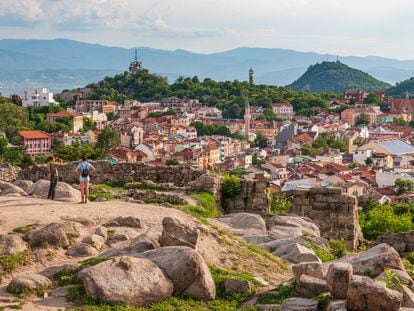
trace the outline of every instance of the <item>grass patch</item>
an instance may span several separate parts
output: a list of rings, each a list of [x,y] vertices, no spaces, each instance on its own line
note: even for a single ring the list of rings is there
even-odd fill
[[[12,272],[17,266],[21,265],[25,265],[28,261],[28,253],[26,250],[25,252],[21,252],[14,255],[10,255],[2,256],[0,258],[0,269],[1,267],[0,275],[2,274],[6,274]]]
[[[25,234],[36,228],[38,226],[35,224],[31,224],[24,226],[15,228],[11,231],[14,233],[16,233]]]
[[[336,259],[336,257],[332,254],[330,250],[320,246],[315,243],[311,242],[307,242],[304,246],[314,251],[315,254],[319,257],[322,262],[327,262]]]
[[[169,191],[166,188],[158,185],[147,185],[140,183],[135,182],[131,182],[129,183],[125,183],[123,186],[123,188],[127,190],[136,189],[144,191],[148,190],[163,191]]]
[[[332,299],[332,296],[329,294],[319,294],[319,295],[312,297],[312,299],[318,301],[318,310],[325,311],[323,310],[327,310],[329,304]]]
[[[198,193],[190,194],[190,197],[194,198],[198,203],[197,210],[192,211],[203,217],[212,218],[220,216],[220,210],[218,205],[213,195],[207,192],[200,192],[202,193]]]
[[[30,296],[34,294],[40,297],[44,295],[44,293],[48,291],[51,287],[40,286],[40,285],[35,287],[27,288],[22,289],[22,288],[14,286],[10,284],[7,287],[7,291],[12,294],[17,295],[21,298],[24,298]]]
[[[81,270],[87,267],[93,266],[111,259],[112,258],[103,257],[101,258],[90,258],[79,262],[80,266],[81,265],[79,269]]]
[[[294,296],[295,286],[295,284],[287,285],[280,284],[275,290],[278,294],[264,293],[265,294],[259,296],[257,300],[258,305],[259,304],[279,304],[283,302],[285,300],[290,298]]]

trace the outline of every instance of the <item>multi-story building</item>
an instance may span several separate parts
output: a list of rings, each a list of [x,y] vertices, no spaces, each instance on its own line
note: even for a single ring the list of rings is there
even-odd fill
[[[293,110],[293,106],[289,103],[273,103],[272,106],[272,111],[277,115],[281,117],[289,118],[293,116],[294,114]]]
[[[71,119],[72,123],[72,131],[76,133],[83,129],[83,116],[69,111],[64,110],[56,113],[48,113],[46,117],[46,120],[51,122],[55,122],[59,119],[63,118],[67,118]]]
[[[22,106],[25,107],[44,107],[54,105],[58,105],[59,103],[54,100],[53,93],[49,92],[50,91],[46,88],[32,88],[28,89],[24,89],[24,95],[22,98]]]
[[[341,112],[341,120],[348,123],[351,126],[355,126],[357,122],[359,116],[364,114],[368,116],[368,118],[369,124],[373,124],[376,123],[376,118],[379,113],[378,112],[373,110],[374,109],[360,108],[357,108],[353,109],[345,109],[345,110]]]
[[[48,134],[41,131],[19,131],[20,141],[21,144],[26,147],[26,153],[30,155],[46,154],[51,152],[51,138]]]
[[[116,110],[116,106],[113,102],[106,100],[86,100],[78,99],[76,103],[75,110],[78,113],[92,113],[93,111],[97,111],[103,113],[115,112]]]
[[[366,90],[358,89],[348,89],[343,91],[343,100],[347,103],[362,103],[367,96],[368,96],[368,92],[364,91]]]

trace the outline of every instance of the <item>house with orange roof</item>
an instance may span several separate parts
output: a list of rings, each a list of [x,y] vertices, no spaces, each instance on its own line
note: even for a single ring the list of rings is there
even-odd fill
[[[40,155],[49,154],[51,151],[51,137],[47,133],[40,131],[35,130],[31,131],[23,131],[17,132],[20,138],[20,142],[26,149],[26,153],[30,155]]]

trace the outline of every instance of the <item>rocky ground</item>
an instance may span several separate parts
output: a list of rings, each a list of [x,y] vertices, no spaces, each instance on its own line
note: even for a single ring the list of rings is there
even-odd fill
[[[287,214],[264,217],[247,213],[234,213],[215,218],[195,217],[170,205],[142,204],[135,198],[79,204],[79,191],[63,183],[58,184],[57,201],[45,200],[47,181],[35,182],[18,181],[13,185],[0,181],[0,309],[19,308],[23,310],[60,310],[80,307],[80,298],[116,305],[148,306],[167,303],[154,310],[235,310],[243,303],[240,309],[253,310],[309,311],[325,310],[330,311],[382,311],[414,310],[414,282],[404,265],[399,253],[412,248],[411,237],[413,232],[380,237],[374,247],[363,251],[341,252],[333,256],[332,243],[321,236],[319,228],[310,219]],[[198,203],[192,198],[190,204]],[[113,310],[109,309],[86,309],[91,310]]]

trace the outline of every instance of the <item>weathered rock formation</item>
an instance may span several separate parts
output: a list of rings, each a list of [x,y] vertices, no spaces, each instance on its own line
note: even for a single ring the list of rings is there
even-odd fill
[[[267,180],[247,179],[241,179],[241,190],[239,194],[233,199],[227,198],[222,198],[222,206],[226,213],[238,213],[240,212],[255,213],[263,215],[268,215],[270,212],[271,201],[270,194],[268,191],[269,183]]]
[[[293,203],[289,212],[301,216],[309,217],[319,228],[322,237],[329,239],[344,239],[348,241],[348,247],[352,249],[356,249],[362,239],[362,235],[358,219],[358,210],[357,201],[355,197],[343,194],[341,188],[314,188],[307,190],[293,190],[286,194],[293,197]]]

